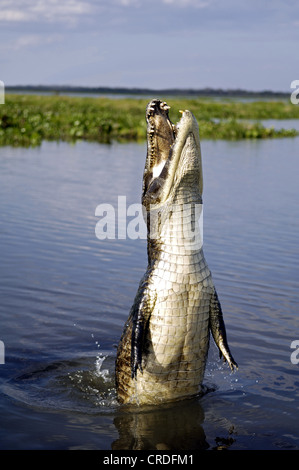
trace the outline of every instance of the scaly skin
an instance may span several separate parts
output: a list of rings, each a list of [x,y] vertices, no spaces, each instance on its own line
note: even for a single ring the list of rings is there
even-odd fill
[[[209,345],[210,330],[221,354],[232,369],[237,366],[229,350],[220,303],[202,249],[202,236],[198,223],[202,208],[202,192],[203,186],[201,156],[197,122],[190,111],[185,111],[177,127],[170,122],[166,103],[154,99],[148,105],[146,115],[148,123],[148,148],[144,174],[142,202],[146,212],[148,235],[148,268],[140,284],[118,347],[116,363],[116,387],[120,403],[153,404],[177,400],[196,395],[201,391]]]

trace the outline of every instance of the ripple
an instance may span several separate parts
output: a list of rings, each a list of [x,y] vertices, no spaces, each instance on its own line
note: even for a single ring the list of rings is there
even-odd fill
[[[114,384],[114,363],[115,359],[111,356],[104,356],[100,355],[95,358],[86,358],[78,360],[69,360],[57,361],[50,363],[42,363],[28,368],[17,375],[1,386],[1,391],[8,396],[25,405],[36,408],[41,408],[48,410],[82,412],[91,414],[102,413],[108,413],[115,410],[118,405],[116,398],[116,392]]]

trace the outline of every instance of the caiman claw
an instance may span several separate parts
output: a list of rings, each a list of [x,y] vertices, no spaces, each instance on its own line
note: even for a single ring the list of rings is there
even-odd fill
[[[238,370],[238,365],[232,356],[229,350],[227,350],[223,344],[222,346],[221,344],[219,353],[220,359],[223,355],[223,361],[228,363],[229,367],[230,367],[231,371]]]
[[[221,307],[216,290],[215,290],[211,300],[210,309],[210,328],[214,339],[219,351],[220,359],[223,355],[224,362],[227,362],[231,370],[238,369],[238,365],[235,361],[232,356],[227,342],[225,325],[223,319],[222,311]]]

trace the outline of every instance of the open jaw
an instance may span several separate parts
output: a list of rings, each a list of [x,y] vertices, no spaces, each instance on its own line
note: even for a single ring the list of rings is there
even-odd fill
[[[187,147],[192,147],[198,156],[198,162],[201,170],[201,157],[198,126],[196,119],[189,110],[181,111],[182,116],[178,123],[174,124],[170,121],[168,113],[170,108],[165,101],[154,99],[147,105],[146,111],[147,129],[147,156],[145,166],[143,181],[143,202],[146,207],[149,204],[159,205],[164,203],[167,199],[173,186],[174,180],[178,180],[180,176],[180,163],[181,157]],[[200,176],[199,189],[202,193],[202,170]]]

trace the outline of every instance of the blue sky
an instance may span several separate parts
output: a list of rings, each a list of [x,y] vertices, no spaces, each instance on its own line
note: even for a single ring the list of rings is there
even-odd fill
[[[23,84],[100,86],[164,88],[240,88],[250,90],[290,91],[290,83],[299,78],[298,46],[299,42],[299,1],[293,0],[115,0],[0,0],[0,79],[7,85]]]

